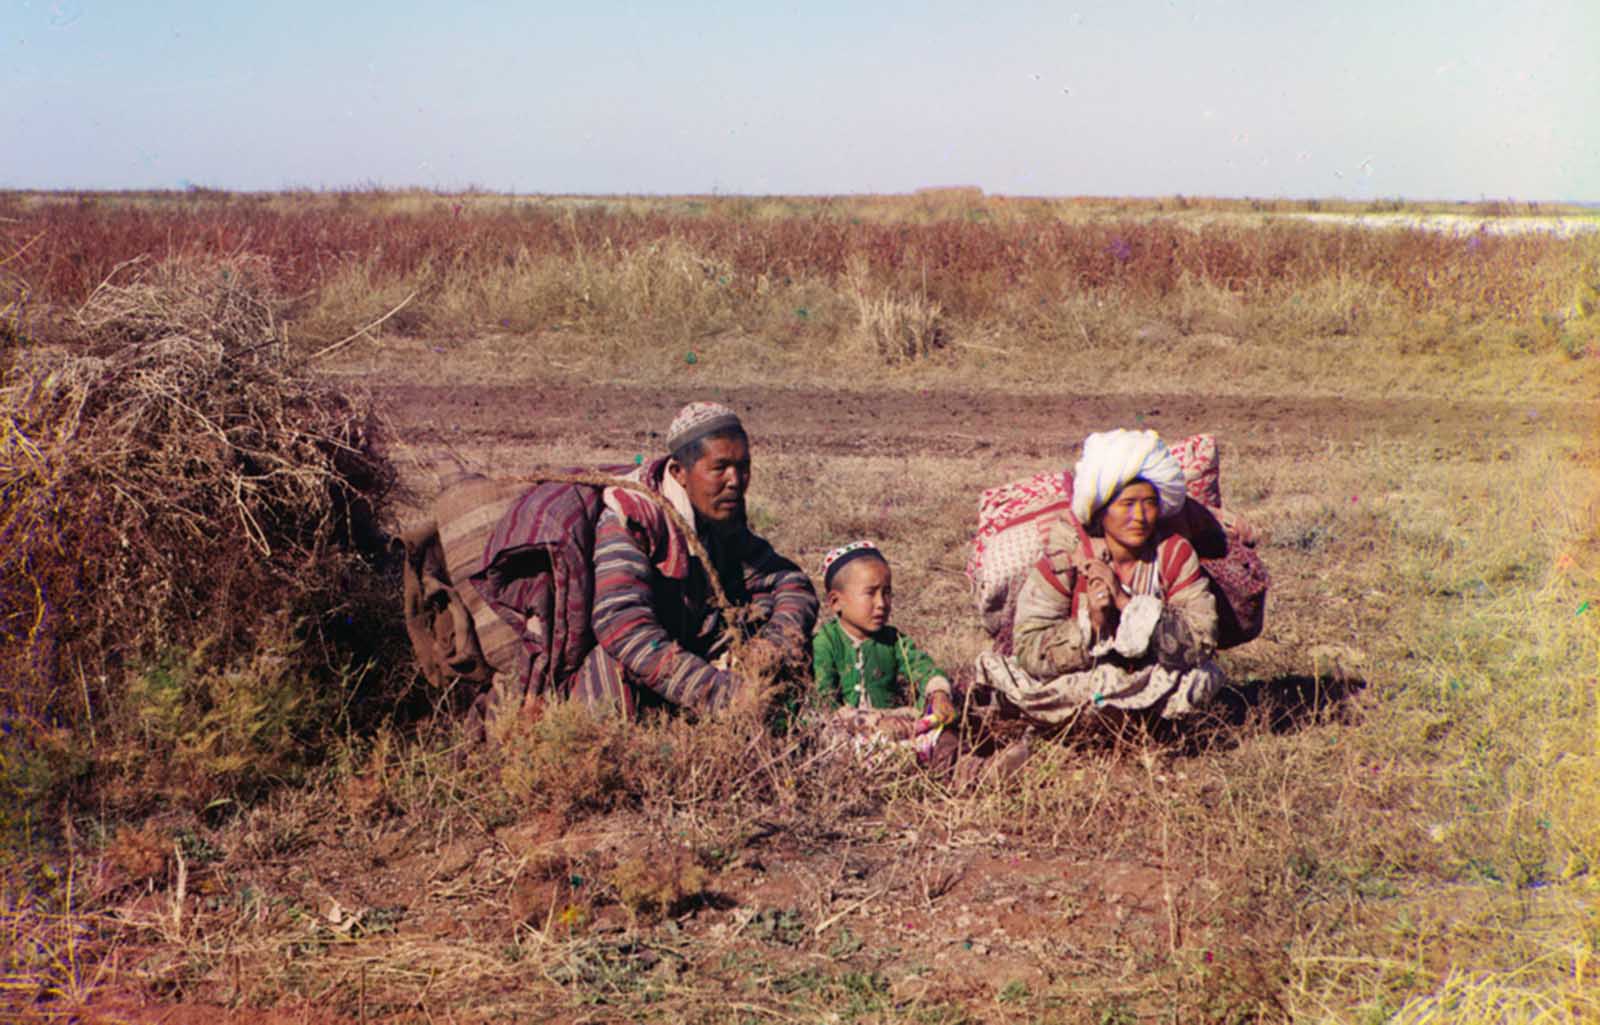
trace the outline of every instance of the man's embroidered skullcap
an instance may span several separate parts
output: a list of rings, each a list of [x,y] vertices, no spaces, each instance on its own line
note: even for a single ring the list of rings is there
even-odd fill
[[[688,404],[677,414],[668,429],[666,442],[668,452],[676,452],[688,444],[714,433],[732,428],[742,430],[742,422],[732,409],[717,403],[700,401]]]

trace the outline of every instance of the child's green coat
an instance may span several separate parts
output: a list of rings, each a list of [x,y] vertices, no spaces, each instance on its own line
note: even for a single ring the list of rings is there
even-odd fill
[[[819,694],[828,706],[860,707],[860,691],[864,677],[867,697],[866,707],[877,708],[899,707],[906,704],[899,683],[902,677],[914,684],[916,691],[915,704],[921,707],[928,682],[943,675],[931,658],[890,625],[856,645],[835,618],[825,624],[813,637],[813,669]]]

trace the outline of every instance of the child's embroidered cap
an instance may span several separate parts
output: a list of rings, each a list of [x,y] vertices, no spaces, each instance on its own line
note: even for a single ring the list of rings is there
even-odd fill
[[[669,426],[666,441],[668,452],[676,452],[687,444],[718,431],[733,428],[742,429],[742,424],[736,413],[727,406],[707,401],[696,401],[683,407]]]
[[[842,566],[855,559],[865,556],[872,556],[886,562],[879,548],[869,540],[859,540],[838,547],[828,552],[823,559],[822,568],[825,590],[831,588],[834,577]]]

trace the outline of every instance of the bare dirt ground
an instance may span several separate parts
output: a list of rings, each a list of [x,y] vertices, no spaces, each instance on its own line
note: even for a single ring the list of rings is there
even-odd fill
[[[794,1020],[819,1004],[872,1020],[997,1021],[1044,1016],[1117,1023],[1165,1013],[1149,994],[1210,986],[1224,997],[1272,992],[1282,950],[1202,950],[1194,940],[1248,900],[1232,866],[1174,863],[1158,836],[1147,836],[1138,855],[1086,856],[1081,847],[962,827],[957,793],[940,819],[914,821],[871,801],[826,830],[789,820],[751,820],[725,838],[707,891],[661,922],[642,922],[598,895],[598,880],[627,860],[655,857],[670,838],[642,834],[641,820],[628,812],[563,830],[559,822],[481,823],[467,815],[409,816],[381,804],[353,812],[350,795],[329,794],[266,859],[190,864],[190,891],[216,895],[226,921],[284,922],[280,931],[214,926],[214,935],[237,935],[185,970],[194,979],[181,1004],[150,1005],[104,997],[78,1018],[86,1022],[232,1022],[244,1025],[386,1021],[611,1021],[653,1006],[656,1020]],[[405,449],[401,467],[421,491],[454,453],[516,450],[533,466],[551,446],[654,455],[664,426],[685,400],[715,397],[748,415],[759,461],[766,454],[818,457],[1051,461],[1094,428],[1142,423],[1172,437],[1207,429],[1226,441],[1224,474],[1257,458],[1310,466],[1332,446],[1405,447],[1454,464],[1504,462],[1551,425],[1594,421],[1596,404],[1214,398],[1189,395],[1017,397],[978,392],[892,391],[873,396],[818,388],[469,387],[371,382]],[[1125,760],[1105,763],[1104,790],[1161,786],[1166,774],[1211,776],[1204,755],[1142,768]],[[1284,609],[1297,609],[1317,583],[1292,577],[1294,561],[1278,560]],[[249,1011],[251,1003],[299,990],[304,1004]],[[299,955],[324,961],[300,983],[290,962]],[[1073,771],[1070,762],[1046,759],[1050,771]],[[960,494],[951,502],[970,509],[976,494]],[[1063,837],[1089,824],[1063,820]],[[1204,991],[1184,1006],[1205,1007]]]
[[[662,447],[662,428],[683,403],[699,396],[731,404],[751,419],[757,445],[783,451],[823,454],[920,455],[1005,454],[1038,457],[1064,451],[1105,424],[1140,424],[1174,437],[1205,429],[1229,440],[1230,459],[1244,459],[1265,450],[1325,448],[1329,442],[1404,440],[1431,443],[1468,460],[1491,458],[1509,443],[1547,431],[1551,424],[1594,414],[1592,403],[1460,402],[1436,399],[1238,398],[1186,394],[1021,396],[943,390],[887,391],[876,394],[792,388],[646,388],[615,385],[542,387],[532,386],[379,385],[373,388],[404,439],[422,450],[485,441],[533,445],[579,439],[594,447],[655,453]]]

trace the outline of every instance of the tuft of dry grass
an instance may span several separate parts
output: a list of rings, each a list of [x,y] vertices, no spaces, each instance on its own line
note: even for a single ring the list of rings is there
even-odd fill
[[[85,912],[76,897],[72,875],[42,885],[19,885],[19,880],[7,873],[0,875],[0,1009],[18,1016],[14,1021],[53,1013],[53,1007],[82,1007],[113,972],[103,919]]]
[[[126,344],[184,338],[218,346],[223,350],[247,355],[250,348],[265,349],[280,342],[270,265],[258,255],[243,255],[210,263],[196,264],[170,260],[143,267],[147,259],[140,255],[113,269],[74,313],[75,326],[86,340],[101,350],[114,350]]]
[[[507,717],[494,741],[499,787],[514,807],[554,814],[564,821],[637,803],[644,753],[638,750],[631,726],[619,718],[597,715],[578,703],[554,703],[540,710],[537,716]]]
[[[908,295],[897,295],[891,290],[875,288],[871,280],[871,269],[863,256],[852,257],[845,274],[844,286],[854,301],[858,318],[856,330],[866,351],[889,365],[926,358],[946,343],[939,302],[928,300],[925,287],[921,292]]]
[[[1543,988],[1529,988],[1519,983],[1518,973],[1486,974],[1457,971],[1451,973],[1436,992],[1410,1000],[1398,1009],[1389,1020],[1397,1025],[1433,1025],[1447,1022],[1468,1025],[1497,1022],[1516,1022],[1528,1025],[1566,1025],[1587,1020],[1600,1013],[1600,999],[1596,998],[1591,965],[1593,952],[1579,947],[1571,956],[1571,986],[1566,992],[1551,992]]]

